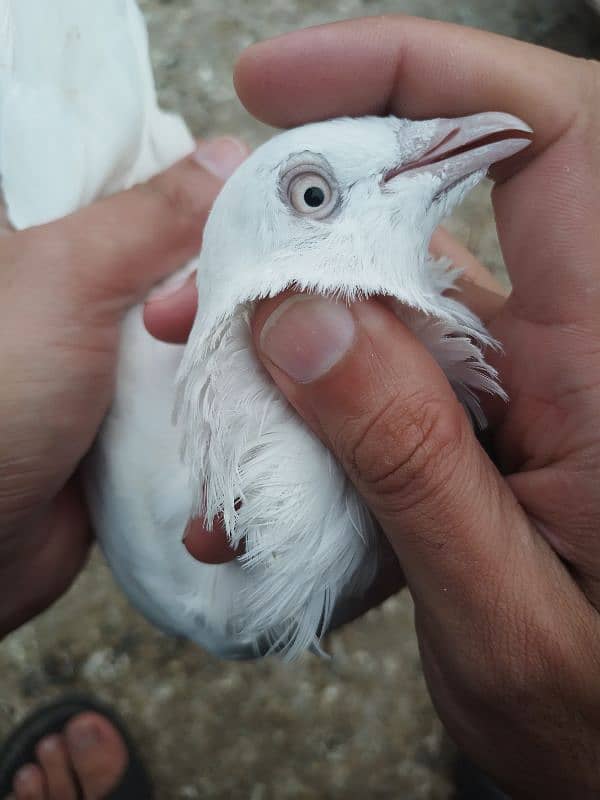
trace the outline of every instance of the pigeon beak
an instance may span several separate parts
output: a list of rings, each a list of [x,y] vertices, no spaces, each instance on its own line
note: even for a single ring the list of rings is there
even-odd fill
[[[529,126],[514,116],[502,113],[483,113],[461,118],[439,120],[432,145],[414,161],[406,162],[387,171],[382,180],[384,185],[401,175],[408,176],[423,173],[428,173],[440,179],[441,183],[436,192],[436,198],[449,190],[468,177],[482,170],[486,171],[493,164],[517,153],[529,145],[533,138],[533,131]]]

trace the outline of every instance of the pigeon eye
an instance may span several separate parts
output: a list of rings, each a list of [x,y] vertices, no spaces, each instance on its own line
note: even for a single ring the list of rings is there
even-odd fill
[[[302,214],[311,215],[327,206],[330,202],[332,197],[332,191],[330,185],[320,174],[307,172],[296,176],[291,180],[288,190],[288,196],[291,204],[296,211]]]
[[[331,183],[323,174],[304,168],[304,171],[294,170],[292,175],[288,175],[287,192],[287,199],[294,210],[300,215],[320,219],[329,215],[336,205],[337,194]]]

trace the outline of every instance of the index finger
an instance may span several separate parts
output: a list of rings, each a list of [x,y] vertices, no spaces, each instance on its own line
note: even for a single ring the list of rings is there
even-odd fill
[[[251,46],[241,56],[236,66],[235,83],[240,98],[250,112],[265,122],[282,127],[343,115],[353,116],[391,113],[412,118],[461,116],[491,109],[511,113],[526,120],[536,132],[535,146],[527,151],[529,155],[546,146],[568,126],[577,112],[577,101],[572,91],[576,59],[498,35],[451,24],[398,15],[351,20],[297,31]]]

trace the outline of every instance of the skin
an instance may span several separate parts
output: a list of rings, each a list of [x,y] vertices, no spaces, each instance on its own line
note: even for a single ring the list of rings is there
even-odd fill
[[[100,715],[90,712],[78,715],[69,722],[62,734],[45,737],[36,746],[37,764],[27,764],[17,772],[13,780],[13,795],[7,800],[76,800],[80,797],[74,779],[75,774],[83,792],[83,800],[101,800],[112,790],[125,770],[127,759],[127,752],[123,741],[112,725]]]
[[[504,355],[494,358],[511,402],[488,404],[495,463],[482,450],[439,368],[383,303],[375,299],[353,305],[347,311],[354,333],[346,352],[324,373],[317,341],[328,343],[326,300],[297,303],[286,295],[258,307],[252,327],[258,356],[295,409],[333,451],[378,520],[402,568],[415,603],[415,618],[426,678],[437,709],[457,744],[515,797],[592,798],[600,793],[600,537],[600,432],[600,286],[598,260],[600,249],[600,66],[478,31],[413,18],[391,17],[353,21],[297,32],[252,47],[243,54],[236,69],[236,89],[248,109],[260,119],[281,127],[341,115],[393,113],[414,118],[463,115],[490,110],[510,112],[526,120],[536,132],[533,147],[493,170],[497,183],[493,196],[499,235],[514,290],[507,300],[471,283],[472,294],[493,333],[504,344]],[[181,310],[194,304],[190,285],[157,308],[146,308],[146,325],[165,338],[185,339]],[[288,304],[275,327],[268,320],[281,303]],[[301,352],[303,381],[294,380]]]

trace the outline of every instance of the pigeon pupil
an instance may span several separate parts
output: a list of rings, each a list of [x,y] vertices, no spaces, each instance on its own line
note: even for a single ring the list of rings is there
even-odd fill
[[[313,208],[318,207],[323,204],[325,197],[323,190],[317,186],[310,186],[304,193],[304,200],[307,205]]]

